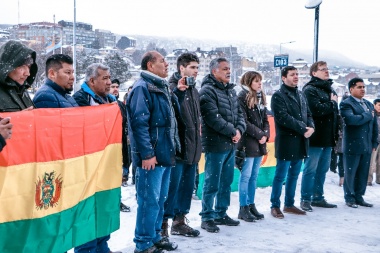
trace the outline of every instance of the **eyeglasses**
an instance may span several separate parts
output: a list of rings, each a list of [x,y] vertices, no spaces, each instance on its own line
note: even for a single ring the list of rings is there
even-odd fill
[[[329,70],[329,68],[324,68],[320,69],[317,70],[324,72],[325,72]]]

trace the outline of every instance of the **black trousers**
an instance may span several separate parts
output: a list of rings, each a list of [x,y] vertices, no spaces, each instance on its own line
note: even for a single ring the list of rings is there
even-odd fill
[[[363,201],[363,196],[366,190],[369,170],[371,156],[371,152],[367,154],[357,154],[359,155],[345,154],[343,155],[344,169],[344,183],[343,185],[345,201],[348,202],[359,202]]]
[[[330,170],[336,173],[336,169],[338,166],[338,171],[339,177],[344,177],[343,159],[343,154],[341,153],[335,153],[335,151],[336,150],[332,149],[331,157]]]

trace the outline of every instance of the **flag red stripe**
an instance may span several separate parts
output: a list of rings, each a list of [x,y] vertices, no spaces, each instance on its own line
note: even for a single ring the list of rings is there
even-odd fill
[[[57,109],[35,109],[30,111],[26,111],[0,114],[1,117],[11,117],[11,123],[13,124],[12,137],[0,154],[0,166],[8,166],[34,162],[43,162],[68,159],[100,151],[104,149],[107,145],[115,143],[121,143],[122,125],[122,120],[119,108],[117,104],[86,107],[67,108]]]

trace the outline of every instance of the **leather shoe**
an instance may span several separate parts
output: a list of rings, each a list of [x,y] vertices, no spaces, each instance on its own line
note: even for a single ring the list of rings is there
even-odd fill
[[[346,202],[346,205],[349,207],[354,208],[358,208],[358,205],[354,202]]]
[[[275,208],[271,208],[271,215],[276,218],[281,219],[285,218],[284,217],[283,213],[281,212],[280,208],[274,207]]]
[[[357,205],[367,207],[373,207],[373,204],[371,204],[363,200],[363,201],[358,202],[358,200],[356,203]]]
[[[288,207],[285,206],[283,210],[286,213],[294,214],[299,215],[306,215],[306,212],[294,206]]]

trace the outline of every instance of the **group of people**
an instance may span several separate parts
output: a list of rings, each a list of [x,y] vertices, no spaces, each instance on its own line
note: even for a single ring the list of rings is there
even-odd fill
[[[237,153],[244,154],[239,182],[239,207],[238,219],[250,222],[265,218],[256,208],[255,193],[257,178],[263,156],[267,154],[266,144],[271,136],[268,118],[267,100],[262,88],[262,76],[256,71],[247,71],[241,78],[242,91],[237,94],[230,80],[230,65],[226,58],[215,58],[210,63],[210,72],[202,81],[200,91],[195,86],[198,72],[199,58],[193,53],[184,53],[177,58],[177,71],[168,79],[168,64],[158,51],[150,51],[144,54],[141,64],[141,75],[123,102],[117,100],[120,82],[116,79],[111,81],[110,68],[100,63],[91,64],[86,70],[85,80],[78,92],[70,96],[75,81],[72,57],[56,53],[46,60],[46,82],[36,93],[32,101],[26,90],[32,85],[37,71],[36,52],[17,41],[9,41],[0,48],[0,112],[10,112],[40,108],[61,108],[118,103],[123,119],[123,181],[127,182],[130,158],[135,169],[133,180],[136,184],[137,211],[134,241],[136,245],[135,253],[157,253],[175,250],[179,245],[169,240],[169,222],[171,218],[170,234],[196,238],[201,232],[189,226],[186,216],[190,210],[196,174],[202,151],[205,153],[205,162],[201,217],[201,228],[210,233],[219,233],[219,225],[236,226],[241,223],[227,215]],[[338,140],[339,116],[344,120],[343,137],[344,196],[347,206],[354,208],[359,206],[372,207],[363,198],[366,188],[372,151],[377,160],[378,130],[378,121],[380,113],[380,102],[375,116],[373,104],[363,98],[365,94],[364,81],[357,77],[349,81],[348,86],[351,95],[338,106],[338,98],[333,88],[326,62],[320,61],[313,64],[310,69],[311,80],[305,85],[302,91],[298,89],[298,69],[290,65],[281,70],[282,86],[272,95],[271,108],[276,130],[275,144],[276,170],[272,185],[271,202],[271,216],[282,219],[285,213],[301,215],[313,211],[313,207],[336,208],[337,206],[326,201],[323,189],[326,174],[329,168],[332,150]],[[74,252],[96,252],[109,253],[108,235],[75,247]],[[0,119],[0,142],[2,150],[12,133],[11,118]],[[304,167],[302,176],[300,209],[295,206],[295,191],[302,163]],[[285,199],[282,213],[280,198],[285,181]],[[120,203],[121,210],[128,207]]]
[[[373,104],[363,98],[365,94],[365,85],[362,78],[354,78],[349,81],[348,88],[351,95],[338,105],[338,97],[332,86],[332,81],[329,77],[329,70],[325,61],[317,61],[310,68],[311,80],[304,86],[302,92],[297,88],[298,80],[298,74],[297,69],[291,66],[282,69],[282,86],[272,97],[271,106],[274,118],[276,130],[275,147],[275,153],[277,160],[276,170],[272,188],[271,200],[272,204],[271,211],[273,217],[283,219],[284,215],[280,209],[280,199],[282,185],[286,176],[285,189],[285,200],[283,212],[300,215],[306,215],[306,212],[312,212],[314,207],[335,208],[338,206],[326,201],[323,188],[327,172],[330,166],[331,153],[339,137],[339,119],[343,119],[342,148],[342,157],[344,172],[343,188],[346,205],[353,208],[360,206],[369,207],[374,206],[363,199],[366,190],[371,154],[377,150],[378,142],[378,126]],[[298,176],[301,170],[302,163],[304,163],[301,185],[301,198],[300,209],[294,206],[294,198]]]

